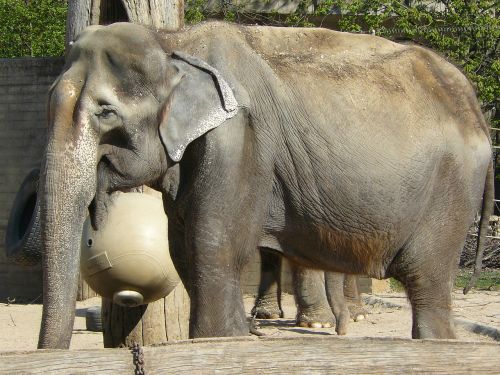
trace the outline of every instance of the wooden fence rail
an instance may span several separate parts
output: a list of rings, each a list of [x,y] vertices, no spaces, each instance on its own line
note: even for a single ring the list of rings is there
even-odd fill
[[[161,346],[143,348],[144,360],[144,370],[147,375],[158,374],[267,374],[328,373],[383,374],[434,373],[458,374],[473,373],[497,373],[500,368],[500,343],[462,342],[450,340],[417,340],[381,338],[345,338],[327,335],[305,335],[300,337],[248,337],[189,340],[169,343]],[[63,351],[9,352],[0,353],[0,373],[13,374],[134,374],[133,354],[129,349],[97,349],[93,350]]]

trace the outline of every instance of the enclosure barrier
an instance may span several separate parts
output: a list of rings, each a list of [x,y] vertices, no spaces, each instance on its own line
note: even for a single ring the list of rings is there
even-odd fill
[[[478,373],[497,373],[500,366],[500,344],[477,342],[461,342],[453,340],[421,340],[378,338],[350,338],[326,335],[304,335],[300,337],[278,337],[274,336],[200,339],[173,342],[160,346],[130,349],[103,349],[70,351],[56,350],[46,350],[27,352],[0,353],[0,373],[13,374],[93,374],[97,373],[116,374],[131,374],[143,372],[148,375],[155,374],[257,374],[262,373],[271,374],[318,373],[395,374],[423,372],[455,374]],[[144,360],[139,371],[137,362],[138,356]]]

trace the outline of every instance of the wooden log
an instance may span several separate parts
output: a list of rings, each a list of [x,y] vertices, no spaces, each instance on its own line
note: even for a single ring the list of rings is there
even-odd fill
[[[248,337],[203,339],[172,342],[163,346],[142,348],[144,355],[144,370],[148,375],[169,373],[180,374],[202,374],[213,373],[238,374],[337,373],[379,373],[390,374],[413,373],[449,373],[458,374],[481,373],[497,373],[500,366],[500,343],[462,342],[450,340],[419,340],[380,338],[349,338],[330,335],[304,335],[299,337]],[[129,349],[101,349],[100,350],[58,351],[54,350],[0,354],[0,373],[47,374],[89,373],[124,374],[134,373],[133,356]]]
[[[104,348],[130,347],[134,343],[141,345],[150,345],[163,343],[173,340],[188,339],[189,313],[189,298],[186,291],[180,282],[175,289],[166,297],[150,304],[132,308],[128,308],[115,304],[109,299],[102,299],[102,315]]]

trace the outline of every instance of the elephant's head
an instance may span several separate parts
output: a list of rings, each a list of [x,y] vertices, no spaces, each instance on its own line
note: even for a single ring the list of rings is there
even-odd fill
[[[44,305],[39,342],[39,348],[68,348],[71,339],[79,262],[79,248],[83,223],[89,209],[93,226],[97,229],[105,218],[112,192],[142,185],[155,185],[163,179],[169,167],[179,161],[189,143],[237,113],[237,104],[230,88],[215,69],[202,61],[179,52],[164,51],[159,43],[157,34],[140,26],[129,24],[115,24],[107,27],[91,27],[85,30],[72,45],[64,70],[51,89],[49,100],[49,130],[48,143],[40,181],[39,202],[43,233]]]

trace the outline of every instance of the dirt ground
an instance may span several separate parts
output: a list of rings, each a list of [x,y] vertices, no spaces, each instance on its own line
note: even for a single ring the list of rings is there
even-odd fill
[[[411,312],[404,293],[389,293],[375,296],[364,295],[369,313],[365,319],[358,322],[351,322],[348,333],[349,337],[390,337],[411,338]],[[27,350],[32,350],[36,349],[42,306],[38,304],[0,304],[0,351]],[[466,297],[458,290],[453,294],[455,317],[461,321],[471,321],[489,327],[489,331],[500,331],[500,291],[472,291]],[[283,302],[285,318],[267,321],[258,320],[259,328],[264,334],[276,336],[288,335],[298,335],[306,333],[326,335],[335,333],[333,328],[314,329],[294,327],[295,306],[292,295],[284,295]],[[77,303],[76,316],[71,349],[87,349],[103,347],[101,334],[87,331],[85,324],[85,312],[88,307],[100,305],[100,298],[93,298],[86,301]],[[463,324],[457,324],[456,329],[458,339],[462,341],[484,341],[495,342],[494,338],[485,335],[477,334],[463,328]],[[253,296],[245,296],[245,305],[248,315],[253,303]]]

